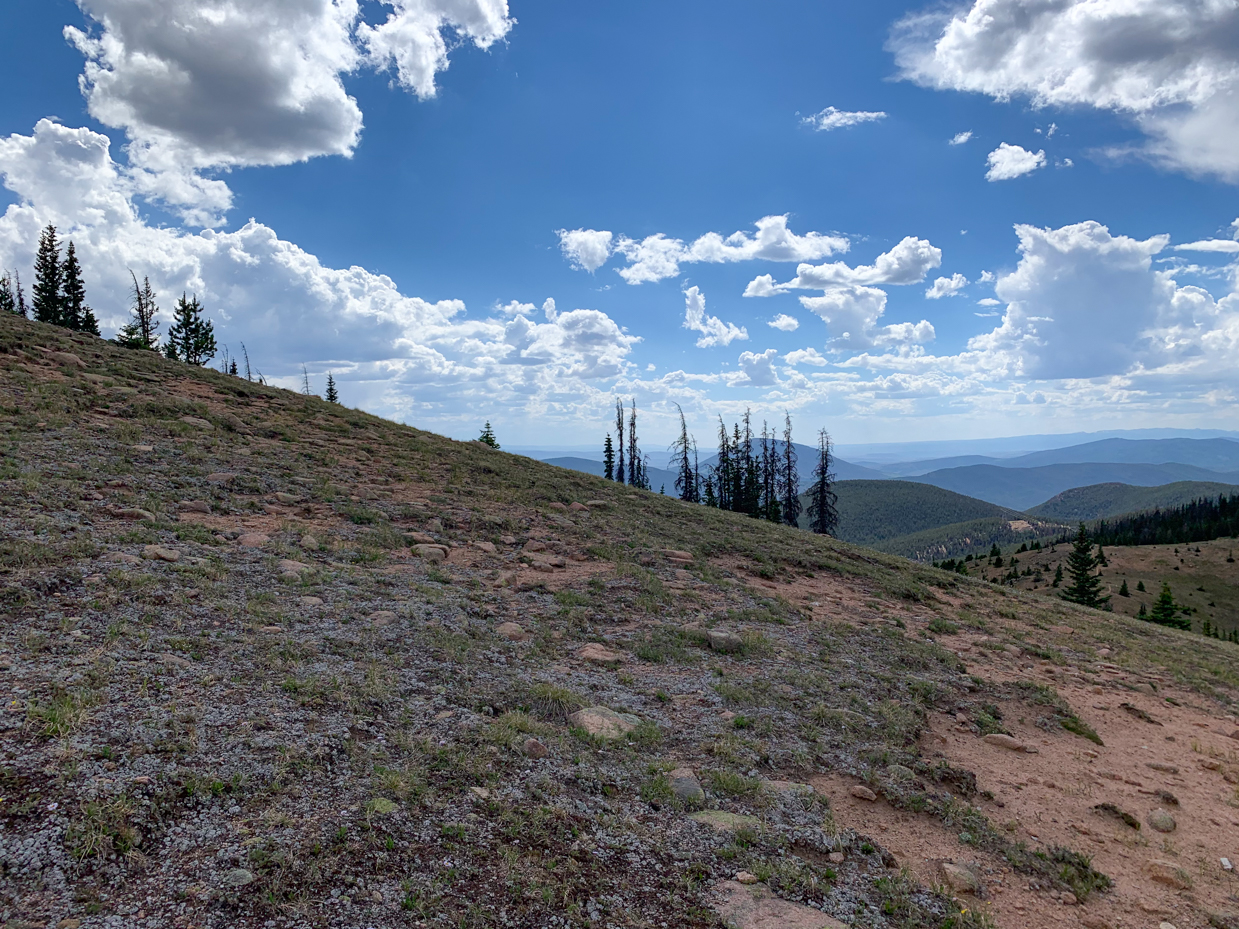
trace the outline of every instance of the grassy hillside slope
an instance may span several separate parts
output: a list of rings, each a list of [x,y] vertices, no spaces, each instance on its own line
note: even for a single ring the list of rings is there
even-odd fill
[[[1161,508],[1182,506],[1200,498],[1215,498],[1239,492],[1239,486],[1232,484],[1186,481],[1154,487],[1139,487],[1117,483],[1099,484],[1068,490],[1027,511],[1030,516],[1071,523],[1119,516]]]
[[[958,523],[993,518],[1005,521],[1023,519],[1021,514],[989,503],[929,485],[906,481],[868,480],[864,481],[840,481],[835,486],[840,517],[839,537],[845,541],[865,545]]]
[[[303,397],[7,317],[0,318],[0,667],[0,922],[9,926],[254,927],[690,927],[757,926],[754,910],[778,908],[782,923],[880,929],[1049,929],[1062,924],[1066,892],[1111,926],[1156,906],[1198,925],[1228,906],[1229,886],[1206,867],[1229,849],[1224,803],[1183,803],[1168,873],[1191,872],[1191,900],[1150,879],[1124,824],[1089,811],[1100,802],[1145,814],[1150,801],[1122,780],[1162,786],[1130,734],[1132,717],[1095,708],[1123,704],[1160,718],[1184,769],[1172,787],[1184,797],[1215,796],[1237,769],[1227,755],[1207,770],[1181,758],[1238,706],[1239,648],[1005,589],[829,539],[679,502]],[[983,899],[946,890],[940,860],[976,869]],[[1064,787],[1024,790],[1032,770]]]

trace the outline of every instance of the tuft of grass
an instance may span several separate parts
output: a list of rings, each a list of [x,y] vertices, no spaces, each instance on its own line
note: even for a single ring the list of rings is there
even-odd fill
[[[529,694],[529,704],[539,715],[550,718],[561,719],[586,706],[584,699],[570,689],[550,683],[542,682],[532,685]]]

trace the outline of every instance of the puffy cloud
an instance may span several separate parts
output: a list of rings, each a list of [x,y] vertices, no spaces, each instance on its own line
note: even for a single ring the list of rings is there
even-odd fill
[[[612,233],[592,230],[560,231],[561,249],[576,268],[592,271],[603,265],[613,253],[622,254],[630,264],[617,272],[630,284],[650,283],[678,276],[683,263],[732,263],[755,260],[779,262],[798,262],[816,260],[847,251],[850,243],[843,237],[812,232],[799,236],[788,230],[788,215],[771,215],[756,221],[757,235],[739,231],[725,237],[717,233],[707,233],[690,244],[660,233],[638,241],[621,235],[612,248]]]
[[[222,181],[201,176],[203,170],[253,165],[284,165],[323,155],[350,155],[358,142],[363,123],[361,110],[343,86],[342,77],[366,62],[382,67],[395,60],[402,82],[422,96],[433,95],[435,73],[447,67],[446,29],[485,48],[512,27],[505,0],[383,0],[394,9],[386,24],[373,29],[360,22],[358,0],[79,0],[79,5],[99,28],[88,32],[67,26],[65,34],[87,58],[81,81],[91,115],[107,126],[123,129],[130,140],[129,156],[136,192],[165,201],[195,225],[215,225],[231,205],[231,193]],[[370,50],[364,59],[359,40]]]
[[[562,252],[575,268],[593,273],[611,257],[613,236],[609,231],[579,229],[571,231],[558,230]]]
[[[776,287],[773,292],[781,292],[791,289],[824,289],[839,286],[908,285],[922,282],[929,271],[941,266],[942,251],[925,240],[909,236],[875,260],[874,264],[851,267],[842,262],[812,266],[804,263],[797,268],[797,276],[793,281]],[[755,280],[749,286],[754,288]]]
[[[1239,31],[1239,6],[1229,0],[1055,0],[1030,4],[1027,0],[975,0],[969,5],[908,16],[896,26],[890,43],[903,77],[929,87],[977,92],[1002,100],[1017,96],[1029,97],[1035,106],[1088,106],[1131,114],[1148,137],[1145,152],[1175,168],[1239,181],[1239,65],[1234,38]]]
[[[747,351],[741,354],[738,361],[741,377],[736,378],[730,382],[732,386],[772,386],[778,383],[778,379],[775,373],[773,365],[778,356],[777,349],[769,349],[760,354]]]
[[[957,133],[948,143],[949,145],[956,146],[965,144],[971,140],[973,136],[973,132],[971,130]]]
[[[393,8],[386,22],[376,27],[361,22],[356,32],[367,51],[367,61],[383,70],[395,64],[400,84],[423,100],[436,95],[435,76],[449,67],[449,45],[444,33],[450,27],[457,41],[465,38],[481,49],[487,49],[507,35],[516,22],[509,14],[507,0],[382,0],[385,5]]]
[[[1002,301],[992,297],[990,298],[984,298],[978,301],[978,305],[990,307],[993,306],[1002,306]]]
[[[778,329],[785,332],[791,332],[799,329],[799,321],[795,318],[786,314],[780,314],[774,319],[767,323],[770,327]],[[750,295],[746,291],[746,296]]]
[[[757,277],[748,284],[743,294],[744,297],[766,297],[773,296],[787,292],[787,286],[779,285],[769,273]]]
[[[828,363],[826,359],[814,348],[807,348],[793,351],[787,354],[784,359],[786,363],[793,366],[803,364],[821,367]]]
[[[864,123],[881,120],[887,116],[886,112],[876,111],[843,111],[831,106],[814,115],[802,119],[802,124],[810,126],[818,131],[830,131],[841,129],[851,128]]]
[[[1002,143],[987,156],[988,170],[985,178],[991,182],[1013,179],[1033,172],[1045,166],[1046,158],[1044,151],[1032,152],[1017,145]]]
[[[853,285],[828,290],[822,297],[800,297],[802,305],[822,318],[827,326],[833,350],[863,350],[878,346],[931,341],[935,334],[931,323],[923,320],[917,324],[904,323],[883,327],[876,325],[885,312],[887,303],[887,292],[877,288]]]
[[[938,277],[934,283],[926,292],[925,296],[929,299],[939,299],[958,295],[969,283],[964,274],[956,273],[950,278]]]
[[[234,232],[203,231],[197,234],[145,224],[134,205],[134,182],[111,158],[107,137],[86,129],[74,129],[44,120],[32,136],[14,135],[0,141],[0,176],[20,200],[0,217],[0,267],[29,267],[40,228],[52,222],[76,242],[91,300],[105,331],[114,331],[127,317],[129,268],[150,278],[167,311],[173,294],[198,293],[216,324],[218,341],[237,351],[244,341],[256,366],[274,378],[290,375],[304,362],[313,374],[332,370],[350,390],[350,400],[389,416],[470,417],[499,408],[535,409],[553,416],[580,408],[602,389],[596,383],[628,372],[628,356],[640,339],[625,332],[605,314],[588,308],[559,312],[551,299],[541,306],[547,322],[535,323],[529,317],[534,305],[514,303],[500,309],[505,318],[470,319],[461,300],[431,302],[403,294],[392,279],[357,267],[335,270],[254,220]]]
[[[698,287],[694,286],[685,291],[686,308],[683,328],[703,333],[696,343],[697,347],[706,348],[720,345],[725,346],[736,340],[747,340],[749,337],[746,329],[730,323],[725,323],[719,318],[707,315],[705,311],[705,298]]]

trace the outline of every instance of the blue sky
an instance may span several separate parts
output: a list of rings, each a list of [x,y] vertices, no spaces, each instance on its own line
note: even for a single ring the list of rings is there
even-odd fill
[[[199,290],[232,350],[243,341],[265,375],[292,387],[304,363],[318,386],[332,370],[350,404],[463,438],[489,418],[510,444],[578,444],[605,431],[615,395],[638,398],[653,443],[669,438],[677,403],[703,438],[716,415],[794,416],[805,437],[822,425],[847,443],[1146,427],[1236,428],[1233,352],[1239,343],[1234,261],[1239,174],[1235,13],[1172,0],[1137,11],[1115,1],[1033,7],[1027,0],[981,0],[927,21],[925,3],[582,3],[469,0],[365,2],[317,0],[17,1],[0,8],[0,31],[22,37],[0,63],[0,167],[8,211],[0,223],[0,265],[28,276],[37,228],[52,221],[77,240],[105,331],[124,321],[126,267],[150,276],[162,294]],[[791,233],[778,253],[733,241],[730,261],[691,260],[701,236],[749,233],[765,218]],[[859,116],[825,131],[806,121],[830,108]],[[571,246],[606,234],[609,248],[585,261]],[[656,251],[683,259],[664,271],[638,259]],[[721,245],[707,240],[697,250],[719,259]]]

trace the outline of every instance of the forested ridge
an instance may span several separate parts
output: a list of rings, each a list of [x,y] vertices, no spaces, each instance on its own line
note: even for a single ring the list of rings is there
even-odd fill
[[[1098,521],[1093,528],[1093,538],[1102,545],[1127,546],[1194,543],[1228,537],[1239,537],[1239,494],[1223,495],[1216,499],[1202,498],[1182,506],[1139,513],[1116,519]]]

